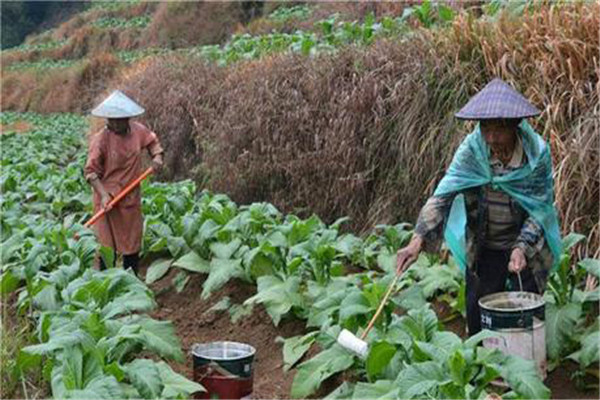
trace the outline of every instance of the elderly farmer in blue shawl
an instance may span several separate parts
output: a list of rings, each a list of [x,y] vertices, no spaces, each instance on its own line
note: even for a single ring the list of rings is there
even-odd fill
[[[481,297],[508,289],[542,293],[552,266],[558,259],[561,249],[561,242],[557,215],[554,205],[552,166],[549,146],[529,125],[525,118],[539,115],[540,111],[502,80],[494,79],[477,94],[456,114],[456,118],[479,121],[474,131],[466,137],[459,147],[445,175],[420,212],[413,237],[408,245],[399,251],[397,257],[397,272],[400,273],[416,260],[421,250],[438,251],[443,238],[461,269],[466,270],[467,325],[469,336],[481,331],[480,311],[478,302]]]

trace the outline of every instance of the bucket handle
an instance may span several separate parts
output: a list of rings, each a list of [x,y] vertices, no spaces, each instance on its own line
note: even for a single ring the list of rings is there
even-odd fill
[[[532,354],[532,358],[535,359],[534,355],[535,351],[535,339],[534,334],[532,329],[531,337],[532,345],[531,343]],[[523,289],[522,279],[519,271],[517,274],[520,290],[521,292],[525,291]],[[521,309],[521,317],[519,321],[518,322],[523,328],[524,324],[524,310],[522,306]]]
[[[521,315],[517,323],[519,327],[523,328],[525,323],[524,312],[524,311],[523,307],[520,307],[520,311]],[[520,291],[523,292],[523,288],[522,279],[520,273],[520,271],[518,271],[517,274]]]

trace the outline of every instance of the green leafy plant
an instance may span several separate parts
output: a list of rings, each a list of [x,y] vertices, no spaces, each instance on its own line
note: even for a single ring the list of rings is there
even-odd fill
[[[124,18],[108,17],[102,17],[94,21],[92,25],[104,29],[117,29],[126,29],[135,28],[140,29],[144,28],[150,24],[152,18],[149,16],[140,16],[128,19]]]
[[[275,10],[269,14],[268,18],[275,21],[280,22],[285,22],[293,19],[300,20],[304,20],[308,18],[312,13],[312,9],[307,5],[297,5],[290,7],[280,7]]]

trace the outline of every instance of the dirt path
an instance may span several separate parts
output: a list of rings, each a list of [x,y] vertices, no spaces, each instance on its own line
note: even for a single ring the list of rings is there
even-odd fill
[[[304,333],[304,321],[294,320],[283,320],[279,327],[275,327],[263,307],[255,307],[252,314],[233,324],[227,311],[207,311],[225,296],[229,297],[232,303],[239,304],[257,292],[255,286],[237,280],[230,282],[221,290],[206,300],[200,298],[204,276],[193,275],[182,293],[177,293],[171,285],[171,279],[175,274],[173,270],[170,275],[152,286],[160,309],[151,315],[156,318],[173,321],[187,356],[185,364],[171,364],[173,368],[191,379],[192,375],[192,359],[189,353],[193,344],[221,340],[239,341],[250,344],[257,349],[253,398],[283,399],[289,397],[294,371],[283,373],[282,345],[274,341],[279,336],[288,337]],[[600,399],[598,390],[579,391],[569,377],[575,369],[573,365],[565,364],[550,373],[545,383],[552,390],[552,399]],[[445,329],[465,337],[464,320],[457,318],[445,324]],[[324,396],[347,378],[338,376],[325,382],[317,396]],[[447,315],[449,310],[441,304],[433,304],[441,320]]]
[[[192,359],[190,353],[192,346],[196,343],[208,342],[220,340],[238,341],[252,345],[257,349],[254,367],[254,387],[253,398],[289,398],[294,372],[283,373],[282,345],[274,341],[278,336],[289,337],[302,333],[305,325],[303,321],[293,320],[283,320],[279,327],[275,327],[263,307],[255,307],[252,314],[233,324],[227,311],[208,311],[213,305],[226,296],[230,297],[232,303],[238,304],[255,294],[255,286],[239,281],[231,281],[221,290],[206,300],[201,299],[202,284],[205,278],[199,275],[193,275],[182,293],[177,293],[170,285],[172,274],[151,287],[155,290],[159,309],[151,315],[155,318],[173,321],[187,358],[185,364],[171,364],[174,369],[191,379],[192,375]]]

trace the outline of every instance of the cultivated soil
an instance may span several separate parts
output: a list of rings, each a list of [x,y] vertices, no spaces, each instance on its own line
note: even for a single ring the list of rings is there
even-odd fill
[[[201,300],[202,283],[206,277],[193,273],[183,293],[177,293],[170,283],[177,271],[172,271],[164,279],[152,285],[159,307],[157,311],[152,314],[154,318],[173,321],[186,355],[186,361],[182,364],[170,363],[175,370],[191,379],[193,375],[191,351],[193,344],[221,340],[228,340],[248,343],[257,349],[254,367],[254,387],[253,398],[274,399],[288,398],[295,371],[283,372],[282,345],[276,342],[277,336],[288,337],[304,333],[304,321],[293,319],[284,319],[276,328],[262,306],[255,307],[252,314],[233,324],[227,311],[207,311],[223,297],[228,296],[232,303],[239,304],[256,293],[255,286],[239,281],[231,281],[222,289],[214,294],[207,300]],[[599,390],[579,391],[570,377],[577,367],[574,363],[566,362],[549,374],[545,383],[552,390],[552,399],[600,399]],[[14,311],[16,304],[15,296],[9,296],[2,308],[3,329],[5,333],[13,333],[18,327],[17,317]],[[316,397],[323,397],[345,380],[352,381],[356,378],[349,373],[345,373],[325,381]],[[49,385],[35,384],[37,376],[27,384],[28,398],[50,398]],[[446,329],[464,337],[464,319],[456,318],[444,324]],[[450,310],[445,304],[435,302],[433,306],[441,320],[449,316]],[[12,393],[3,393],[2,398],[25,398],[22,388],[18,385]],[[314,346],[308,353],[309,357],[317,353],[318,349]]]
[[[282,344],[275,342],[278,336],[286,338],[303,333],[305,324],[299,320],[281,320],[279,327],[275,327],[271,319],[262,306],[255,307],[252,314],[232,324],[228,311],[207,311],[216,303],[227,295],[233,304],[239,304],[256,293],[255,286],[239,281],[230,281],[226,286],[206,300],[201,299],[202,284],[205,278],[194,273],[183,292],[178,294],[171,284],[171,278],[176,274],[173,272],[152,286],[157,294],[156,299],[160,308],[151,315],[155,318],[173,321],[187,358],[185,364],[171,363],[173,369],[191,379],[193,375],[191,349],[194,344],[216,341],[235,341],[250,344],[257,349],[254,365],[254,398],[289,398],[294,371],[287,373],[283,372],[283,363]]]
[[[191,349],[194,344],[214,341],[227,340],[243,342],[254,346],[257,350],[254,367],[254,387],[253,398],[274,399],[289,398],[294,371],[283,373],[282,344],[276,342],[277,337],[290,337],[304,333],[304,321],[293,319],[284,319],[277,328],[262,306],[255,307],[251,315],[243,318],[234,325],[231,321],[228,311],[207,311],[226,295],[230,298],[232,304],[239,304],[256,293],[256,286],[236,280],[229,282],[226,286],[206,300],[201,299],[202,284],[206,276],[193,274],[184,291],[178,294],[170,282],[177,271],[172,271],[164,279],[152,285],[160,308],[151,315],[155,318],[172,321],[186,353],[186,360],[184,364],[170,363],[175,370],[191,379],[193,375]],[[566,363],[550,373],[545,383],[551,390],[553,399],[600,399],[598,390],[579,391],[569,377],[576,367]],[[352,376],[343,376],[331,377],[315,397],[322,397],[335,388],[344,380],[354,380]],[[465,338],[465,324],[463,319],[459,317],[444,323],[445,328]],[[450,309],[443,303],[434,303],[434,308],[442,321],[450,315]],[[319,350],[313,347],[307,356],[315,355]]]

